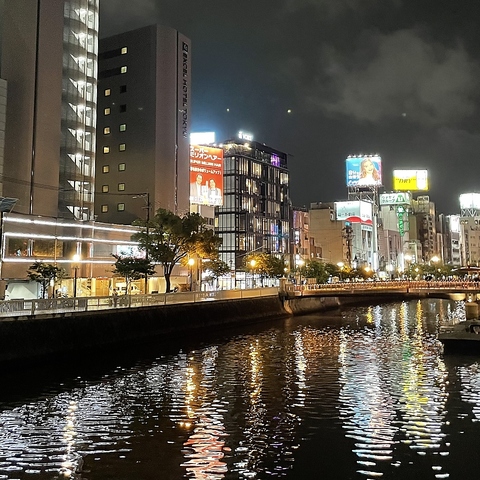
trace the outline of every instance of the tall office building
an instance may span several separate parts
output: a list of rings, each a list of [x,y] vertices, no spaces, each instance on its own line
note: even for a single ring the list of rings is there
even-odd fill
[[[234,270],[244,270],[245,256],[253,252],[266,252],[289,260],[290,246],[291,201],[289,191],[289,177],[287,161],[289,155],[257,142],[234,139],[224,142],[224,189],[223,206],[217,207],[218,223],[216,231],[222,238],[223,242],[220,248],[221,258]],[[237,274],[237,282],[242,278]]]
[[[93,217],[97,61],[98,27],[98,0],[17,0],[5,2],[3,16],[2,66],[0,76],[8,82],[4,168],[2,179],[4,196],[19,198],[14,211],[21,213],[87,220]]]
[[[99,221],[128,224],[137,218],[144,218],[161,207],[180,215],[189,212],[189,156],[191,47],[189,39],[173,29],[156,24],[99,40],[99,80],[97,156],[96,197],[95,213]]]

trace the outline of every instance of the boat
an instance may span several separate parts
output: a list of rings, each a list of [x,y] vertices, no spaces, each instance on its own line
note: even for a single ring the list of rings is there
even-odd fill
[[[444,353],[456,352],[457,353],[464,353],[477,351],[480,352],[480,320],[466,320],[453,325],[445,325],[441,326],[438,336],[438,340],[443,344]]]

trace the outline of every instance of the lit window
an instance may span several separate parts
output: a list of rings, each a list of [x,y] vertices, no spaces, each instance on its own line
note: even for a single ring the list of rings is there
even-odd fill
[[[124,163],[120,163],[118,166],[118,170],[121,171],[125,171],[126,169],[126,164]]]
[[[125,151],[126,149],[126,145],[127,144],[123,143],[119,145],[119,151]]]
[[[118,191],[124,191],[125,189],[125,183],[119,183],[118,186]]]
[[[106,96],[110,96],[111,94],[111,89],[109,88],[104,90],[104,95]]]
[[[121,54],[126,54],[128,50],[127,51],[127,47],[123,47],[121,50]]]
[[[104,109],[104,115],[110,115],[111,111],[110,107],[108,107]]]
[[[104,127],[103,134],[104,132],[104,135],[110,134],[110,127]]]
[[[103,148],[103,152],[104,154],[108,154],[110,151],[110,147],[108,146],[104,146]]]
[[[104,193],[108,193],[109,191],[109,186],[107,185],[102,185],[102,192]]]
[[[122,66],[121,69],[120,68],[122,74],[127,73],[127,66]]]
[[[102,169],[102,173],[109,173],[109,165],[103,165]]]
[[[104,204],[101,207],[101,212],[104,213],[108,212],[108,205]]]
[[[126,131],[127,127],[126,124],[122,124],[119,126],[119,130],[122,132]]]
[[[117,205],[117,211],[124,211],[125,209],[125,205],[124,203],[120,203],[118,204]]]

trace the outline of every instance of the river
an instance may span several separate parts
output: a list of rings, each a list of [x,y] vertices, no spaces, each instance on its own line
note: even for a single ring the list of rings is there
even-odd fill
[[[189,478],[214,480],[227,479],[409,479],[479,479],[477,442],[480,437],[480,357],[443,355],[437,336],[439,323],[465,317],[463,303],[443,300],[424,300],[373,306],[365,306],[277,321],[212,334],[205,338],[166,343],[153,342],[120,354],[90,358],[79,348],[68,365],[34,365],[30,371],[2,372],[0,400],[0,479],[163,480]]]

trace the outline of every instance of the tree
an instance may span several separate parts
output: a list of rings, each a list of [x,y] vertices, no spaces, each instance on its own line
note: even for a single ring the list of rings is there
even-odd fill
[[[251,270],[260,274],[263,287],[263,281],[265,277],[271,278],[275,277],[279,277],[283,275],[285,266],[284,259],[264,252],[256,253],[250,254],[245,257],[245,264],[246,268]]]
[[[218,257],[218,248],[221,244],[221,238],[210,229],[206,227],[206,220],[197,213],[188,213],[181,217],[166,209],[159,209],[150,221],[137,220],[133,223],[140,227],[140,231],[132,236],[132,240],[137,241],[140,248],[146,252],[149,259],[162,265],[166,284],[166,292],[171,292],[171,283],[170,278],[175,265],[188,256],[196,256],[201,259]]]
[[[112,256],[116,259],[114,273],[119,275],[125,278],[126,286],[126,293],[130,292],[130,284],[132,281],[141,279],[154,274],[156,270],[149,260],[142,258],[127,256],[122,257],[114,254]]]
[[[204,269],[207,273],[207,281],[212,282],[218,279],[218,278],[231,272],[229,265],[225,262],[217,258],[207,260],[204,265]]]
[[[53,280],[54,284],[59,280],[65,277],[66,273],[64,269],[56,266],[52,264],[37,261],[28,268],[27,272],[27,276],[32,280],[40,283],[42,291],[42,298],[46,298],[45,297],[48,291],[48,287]]]

